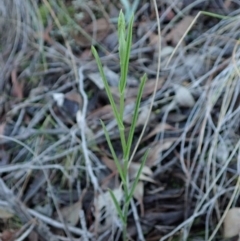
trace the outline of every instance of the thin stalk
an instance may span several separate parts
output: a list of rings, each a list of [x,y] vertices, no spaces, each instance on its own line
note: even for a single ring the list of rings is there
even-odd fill
[[[118,126],[118,128],[119,130],[121,143],[123,152],[124,152],[124,151],[126,148],[126,143],[125,134],[125,130],[124,126]]]
[[[124,218],[124,222],[123,237],[123,241],[127,241],[127,223],[128,217],[129,203],[125,203],[124,208],[124,212],[123,214]]]
[[[123,123],[124,114],[125,102],[125,92],[124,90],[121,94],[120,92],[120,109],[119,107],[120,116],[122,120]]]

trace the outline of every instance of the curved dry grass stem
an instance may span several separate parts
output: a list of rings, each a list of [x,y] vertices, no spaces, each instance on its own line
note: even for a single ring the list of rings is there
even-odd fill
[[[79,91],[83,98],[83,106],[82,111],[78,111],[76,119],[77,119],[78,126],[81,131],[81,134],[82,142],[81,142],[83,153],[85,160],[86,167],[95,191],[100,190],[100,188],[98,182],[98,181],[93,171],[90,158],[89,156],[89,152],[87,144],[86,135],[86,115],[87,111],[88,99],[86,94],[84,90],[84,77],[83,72],[84,68],[82,67],[80,67],[78,77],[79,75],[79,81],[78,85],[79,87]]]
[[[63,224],[65,230],[68,237],[72,237],[71,236],[69,232],[68,228],[64,220],[60,210],[56,199],[54,194],[50,179],[49,180],[48,174],[45,169],[46,168],[41,168],[42,171],[47,182],[49,190],[50,193],[54,204],[58,214],[59,218]],[[40,166],[42,166],[42,164],[39,158],[36,154],[36,152],[32,150],[32,149],[22,142],[13,138],[7,136],[1,135],[0,136],[1,137],[10,140],[19,144],[20,145],[24,146],[34,157]],[[30,169],[27,164],[26,166],[28,169],[28,170]]]
[[[72,61],[72,67],[74,71],[75,78],[77,81],[78,77],[78,74],[75,58],[73,54],[72,50],[68,41],[66,40],[65,35],[63,31],[62,27],[56,15],[51,6],[47,0],[43,0],[44,3],[47,7],[51,15],[60,31],[64,40],[66,46],[69,52],[71,61]]]
[[[184,39],[190,30],[193,26],[194,24],[201,14],[201,12],[199,12],[194,19],[185,32],[179,41],[174,49],[174,50],[171,54],[166,64],[166,67],[168,67],[170,62],[175,54],[177,50],[182,43]]]
[[[205,215],[205,240],[214,239],[226,212],[236,200],[236,195],[239,191],[238,184],[233,184],[238,177],[237,172],[233,167],[231,180],[227,175],[230,163],[235,163],[237,154],[240,147],[240,143],[238,139],[240,111],[239,100],[239,94],[240,88],[239,75],[240,61],[238,60],[240,53],[237,40],[239,32],[239,25],[236,18],[229,18],[222,21],[211,29],[205,34],[194,41],[190,45],[179,51],[179,57],[176,48],[174,54],[173,63],[181,60],[180,55],[188,50],[204,47],[201,55],[208,57],[207,48],[214,46],[222,49],[218,57],[214,58],[213,68],[208,70],[205,74],[196,78],[192,78],[189,88],[192,91],[199,91],[198,99],[188,118],[183,132],[179,139],[180,145],[180,160],[185,164],[181,166],[188,179],[189,183],[186,189],[185,198],[188,204],[195,203],[195,209],[192,215],[168,234],[164,236],[161,240],[165,240],[175,235],[178,230],[182,230],[182,236],[183,240],[187,240],[191,234],[191,228],[196,218],[200,215]],[[223,48],[226,39],[231,39],[231,43],[236,43],[233,49],[231,57],[223,59],[223,53],[229,45]],[[182,81],[169,77],[166,84],[176,81],[180,82]],[[215,225],[216,229],[209,235],[212,225]],[[192,152],[197,145],[198,151],[193,156]],[[175,69],[171,68],[170,76],[173,76]],[[221,196],[225,197],[227,203],[223,203]],[[213,220],[217,217],[218,221],[216,225]],[[190,133],[190,142],[186,139]],[[231,192],[231,198],[228,202],[228,197]],[[222,216],[222,210],[226,211]]]
[[[61,25],[55,13],[47,0],[43,0],[44,4],[46,5],[49,10],[51,15],[60,31],[64,40],[66,46],[70,55],[71,63],[72,63],[72,67],[74,71],[75,78],[79,87],[80,94],[82,95],[83,99],[83,109],[80,111],[78,111],[77,118],[77,122],[79,127],[81,131],[82,143],[81,141],[83,153],[85,160],[88,173],[90,177],[95,190],[99,190],[99,186],[97,178],[96,178],[92,169],[91,163],[88,152],[85,130],[86,122],[86,116],[88,101],[87,96],[84,90],[84,83],[83,81],[84,77],[83,72],[84,68],[80,68],[78,72],[77,68],[76,61],[69,43],[66,39]],[[94,17],[92,13],[92,17]]]

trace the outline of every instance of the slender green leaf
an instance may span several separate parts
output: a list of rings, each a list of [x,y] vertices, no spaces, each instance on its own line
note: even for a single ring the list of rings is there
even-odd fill
[[[141,81],[138,92],[136,100],[136,103],[134,111],[133,118],[130,129],[129,134],[127,140],[127,144],[126,159],[130,158],[129,157],[130,151],[132,144],[132,142],[135,130],[138,117],[139,113],[139,109],[143,92],[144,87],[146,82],[147,77],[145,73],[144,75],[141,79]],[[126,167],[123,168],[127,168],[127,164],[126,163]]]
[[[123,152],[125,152],[126,148],[126,144],[125,131],[125,127],[123,126],[118,128],[120,129],[119,130],[121,142]]]
[[[133,26],[134,16],[132,16],[129,23],[128,28],[126,44],[124,57],[123,64],[124,64],[123,71],[123,75],[122,80],[123,78],[121,89],[121,91],[124,91],[126,87],[127,79],[128,69],[130,56],[132,43],[132,30]]]
[[[119,102],[120,100],[119,114],[123,122],[124,117],[124,113],[125,103],[125,93],[120,93],[120,98]]]
[[[110,188],[109,191],[109,192],[111,196],[115,206],[117,210],[119,216],[123,223],[124,224],[125,224],[125,220],[123,215],[122,212],[122,211],[118,202],[116,199],[115,195],[114,194]]]
[[[126,30],[127,29],[122,29],[123,33],[122,34],[120,38],[119,36],[119,53],[121,69],[121,74],[119,83],[120,103],[120,115],[123,119],[124,110],[125,96],[125,92],[127,81],[127,77],[129,61],[131,48],[132,40],[132,32],[133,20],[134,18],[132,17],[129,23],[128,29],[127,40],[125,40]]]
[[[125,91],[122,89],[124,85],[125,80],[126,82],[124,75],[124,68],[125,62],[124,64],[126,52],[126,47],[125,38],[124,40],[122,35],[122,40],[120,37],[119,40],[119,48],[120,66],[121,71],[120,76],[120,78],[118,86],[119,94],[120,94],[120,98],[119,102],[120,102],[119,114],[122,120],[123,120],[125,98]]]
[[[120,136],[123,154],[123,158],[124,162],[122,166],[118,159],[114,149],[108,132],[103,122],[101,121],[102,125],[106,138],[109,147],[122,182],[125,200],[125,202],[122,210],[113,192],[110,189],[109,191],[114,203],[120,218],[122,221],[124,226],[123,229],[123,240],[126,240],[127,234],[127,223],[128,213],[130,201],[133,196],[134,191],[138,182],[147,158],[148,152],[145,153],[141,164],[136,177],[131,188],[129,187],[128,172],[128,163],[133,140],[134,133],[136,127],[143,90],[147,78],[145,74],[141,79],[141,82],[139,88],[136,100],[136,105],[134,109],[133,118],[128,136],[126,139],[125,132],[125,128],[123,120],[124,116],[125,102],[125,94],[127,82],[127,78],[132,42],[132,32],[133,26],[134,16],[132,16],[128,24],[128,28],[126,31],[126,26],[125,17],[122,11],[120,11],[118,22],[118,34],[120,66],[120,78],[118,86],[119,94],[120,95],[119,102],[119,106],[117,106],[114,100],[101,63],[98,55],[96,50],[92,45],[92,52],[96,60],[101,76],[103,80],[105,89],[109,100],[113,110],[114,116],[117,122],[118,127]]]
[[[125,79],[124,78],[124,68],[125,64],[126,50],[125,32],[125,28],[124,31],[120,37],[119,38],[119,50],[120,66],[120,79],[118,87],[119,89],[119,93],[123,93],[123,88]]]
[[[221,19],[232,19],[236,17],[226,16],[222,15],[210,12],[205,11],[201,11],[201,13],[207,16],[213,17]]]
[[[118,86],[119,93],[122,93],[122,82],[124,81],[123,76],[124,78],[123,72],[125,57],[126,47],[125,38],[124,34],[125,36],[125,28],[122,33],[119,37],[119,41],[118,39],[119,45],[119,51],[120,67],[120,78]]]
[[[128,196],[126,199],[126,204],[128,204],[133,196],[133,194],[137,185],[137,184],[139,181],[140,176],[142,172],[142,170],[145,165],[149,151],[150,150],[146,151],[144,155],[139,169],[136,177],[134,180],[132,187]]]
[[[120,38],[121,35],[125,33],[125,18],[123,13],[121,9],[119,14],[118,21],[118,37]]]
[[[101,76],[105,87],[105,89],[111,105],[113,109],[115,117],[116,118],[118,122],[120,122],[118,113],[117,108],[114,101],[112,94],[105,75],[103,69],[100,59],[96,50],[94,46],[92,46],[92,52],[96,60],[99,70]],[[121,124],[123,125],[122,122]]]
[[[126,148],[126,142],[125,137],[123,133],[124,133],[124,127],[122,119],[119,114],[115,103],[109,86],[105,75],[103,69],[100,59],[96,50],[94,46],[92,46],[91,49],[94,56],[96,60],[99,70],[101,77],[102,77],[106,92],[110,102],[111,106],[113,110],[114,115],[117,122],[120,133],[121,142],[123,150]]]
[[[111,142],[108,132],[105,125],[102,121],[102,120],[99,121],[101,122],[105,135],[106,139],[112,155],[116,166],[122,181],[126,183],[126,178],[124,172],[123,174],[123,170],[117,157],[114,149]]]

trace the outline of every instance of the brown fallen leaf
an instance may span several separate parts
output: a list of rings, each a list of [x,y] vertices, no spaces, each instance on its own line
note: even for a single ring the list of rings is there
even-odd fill
[[[2,123],[1,125],[0,123],[0,135],[4,135],[5,131],[6,123]]]
[[[100,72],[91,72],[87,74],[87,77],[101,90],[105,89],[104,88],[104,85]]]
[[[164,21],[170,21],[175,17],[176,13],[175,14],[173,9],[169,9],[165,10],[165,9],[159,13],[161,14],[159,15],[165,15],[163,22]]]
[[[187,79],[190,77],[190,73],[196,78],[197,78],[203,75],[208,71],[209,67],[206,63],[206,55],[202,54],[186,54],[181,64],[180,64],[174,69],[174,73],[173,78],[175,79],[176,77],[179,81],[179,77],[181,79]],[[197,63],[199,64],[194,64]]]
[[[142,98],[145,98],[153,93],[155,87],[156,79],[148,79],[144,87]],[[127,102],[133,101],[136,97],[138,93],[139,87],[128,87],[126,91],[126,100],[131,100]],[[117,102],[118,100],[119,102],[119,92],[117,87],[110,87],[111,91]],[[157,89],[158,90],[161,88],[164,82],[164,78],[160,78],[158,82]]]
[[[173,47],[167,46],[165,39],[162,39],[161,37],[161,41],[159,35],[153,32],[149,37],[149,44],[153,49],[153,62],[155,62],[151,64],[151,69],[157,69],[157,65],[159,54],[159,47],[161,43],[161,49],[160,53],[161,57],[162,58],[168,54],[169,53],[169,49]]]
[[[39,241],[40,239],[40,238],[37,232],[32,231],[29,235],[28,238],[28,240],[35,241]]]
[[[39,86],[35,88],[32,88],[30,91],[29,97],[33,97],[32,98],[38,95],[41,95],[48,92],[48,88],[45,86]]]
[[[4,166],[10,163],[10,156],[9,152],[2,147],[1,149],[0,147],[0,167],[3,166]],[[1,125],[0,127],[1,129]],[[1,134],[1,130],[0,132]]]
[[[152,33],[149,37],[149,45],[155,48],[154,49],[156,52],[159,48],[159,38],[158,34]]]
[[[79,93],[75,92],[76,91],[72,91],[65,94],[61,93],[53,93],[52,96],[59,108],[68,114],[69,117],[75,118],[77,111],[82,108],[82,99]]]
[[[86,26],[83,27],[87,34],[94,40],[98,42],[102,41],[108,34],[108,33],[110,29],[110,25],[108,21],[104,18],[100,18]],[[78,34],[80,33],[76,34],[73,34],[72,36],[78,44],[82,47],[88,47],[92,45],[93,43],[86,37],[82,34]]]
[[[47,42],[51,45],[54,44],[55,40],[50,37],[50,33],[53,27],[53,25],[51,24],[49,25],[48,26],[45,30],[44,30],[42,34],[40,34],[40,37],[44,39],[43,40]]]
[[[172,225],[175,223],[180,221],[184,216],[184,212],[183,208],[179,208],[177,211],[173,211],[163,212],[157,211],[153,212],[152,210],[149,210],[148,213],[146,213],[144,217],[144,221],[147,223],[151,223],[153,222],[157,224],[162,223],[164,223],[164,225]],[[155,225],[153,224],[152,224],[153,226]]]
[[[176,138],[171,138],[173,139],[167,139],[162,142],[161,144],[161,142],[155,143],[157,144],[153,147],[152,152],[150,149],[149,157],[147,162],[147,166],[148,165],[156,164],[156,160],[157,162],[160,154],[160,153],[164,151],[169,149],[173,144],[176,140]]]
[[[138,127],[145,124],[145,122],[146,122],[149,110],[149,106],[147,105],[141,108],[141,109],[137,120],[136,127]],[[128,108],[128,114],[124,115],[124,123],[129,124],[129,126],[132,122],[133,116],[133,112],[135,105],[136,104],[132,101],[130,104],[130,100],[128,105],[126,105],[126,111]],[[155,118],[155,114],[153,113],[151,113],[148,122]]]
[[[142,174],[141,172],[139,179],[141,181],[145,181],[149,182],[156,183],[151,177],[153,173],[152,174],[152,170],[147,166],[144,166],[142,170]],[[137,176],[138,170],[139,170],[141,165],[140,163],[132,162],[131,163],[129,167],[129,178],[130,180],[134,180]]]
[[[116,73],[110,69],[106,66],[103,66],[103,71],[104,69],[105,76],[108,82],[109,86],[116,87],[118,86],[119,81],[120,77],[119,74]],[[101,90],[105,89],[104,88],[104,83],[101,76],[99,72],[92,72],[94,71],[87,73],[87,77]]]
[[[174,50],[174,48],[170,46],[165,46],[167,47],[162,48],[161,52],[161,56],[162,58],[170,56]]]
[[[101,159],[106,166],[113,172],[115,173],[117,170],[117,168],[114,161],[106,156],[107,155],[105,155],[101,157]]]
[[[79,219],[79,212],[81,208],[81,202],[79,201],[77,202],[72,205],[65,207],[61,209],[60,210],[61,213],[64,220],[69,224],[73,226],[74,226],[78,223]]]
[[[156,79],[148,79],[144,87],[142,98],[146,98],[147,96],[152,94],[154,90],[156,82]],[[133,94],[134,95],[137,96],[138,90],[139,88],[137,87],[135,88],[129,88],[126,92],[126,98],[131,98]],[[159,90],[162,86],[164,82],[164,78],[160,78],[158,81],[157,90]]]
[[[76,91],[69,91],[71,92],[67,92],[65,95],[65,98],[71,101],[75,102],[79,104],[79,106],[82,106],[82,98],[80,94]]]
[[[232,0],[225,0],[223,6],[224,4],[225,9],[229,10],[227,9],[229,9],[232,2]]]
[[[106,231],[107,229],[111,227],[112,223],[117,219],[118,219],[118,211],[117,213],[116,207],[109,192],[110,191],[103,193],[95,197],[94,204],[95,210],[93,214],[95,217],[95,222],[96,232],[99,233]],[[121,188],[119,186],[119,188],[112,190],[117,202],[120,203],[123,197],[123,192]]]
[[[90,48],[85,48],[87,49],[83,50],[79,57],[82,61],[90,61],[92,56],[92,53]]]
[[[117,31],[113,31],[115,32],[108,34],[106,38],[103,41],[103,43],[110,53],[111,52],[112,52],[117,45],[118,44],[118,40]]]
[[[137,35],[139,38],[148,33],[149,29],[151,29],[151,28],[153,24],[154,23],[152,23],[149,21],[143,21],[139,22],[139,23],[137,27]]]
[[[140,150],[136,155],[135,159],[140,159],[143,155],[147,149],[149,149],[148,158],[147,156],[146,165],[147,167],[151,167],[156,165],[159,160],[160,153],[164,151],[169,149],[177,139],[178,138],[168,138],[170,139],[165,139],[162,141],[156,141],[151,144],[150,147],[147,147]]]
[[[21,100],[23,97],[23,85],[20,83],[19,82],[17,78],[17,70],[15,69],[13,69],[11,73],[12,88],[12,92],[13,96],[15,96]]]
[[[233,208],[232,208],[228,211],[224,220],[224,238],[230,238],[240,234],[240,208],[235,208],[237,207]]]
[[[1,235],[1,240],[4,241],[10,241],[15,240],[15,235],[17,232],[17,230],[4,230]]]
[[[176,129],[172,126],[166,123],[160,123],[158,124],[157,124],[153,130],[145,137],[141,140],[144,141],[146,141],[147,140],[153,136],[163,131],[168,130],[174,130]]]
[[[177,45],[179,41],[185,33],[187,30],[189,26],[190,26],[194,19],[194,17],[190,16],[185,16],[182,20],[175,25],[170,32],[166,35],[166,39],[167,41],[171,41],[172,45],[175,46]]]
[[[143,218],[144,214],[144,206],[143,202],[144,190],[144,185],[142,181],[138,182],[133,194],[134,198],[139,202],[140,206],[141,215]]]
[[[174,99],[179,106],[182,107],[186,107],[190,108],[194,106],[195,102],[195,101],[191,93],[188,88],[184,87],[185,86],[176,85],[175,88],[176,94]]]
[[[119,74],[118,74],[110,69],[106,66],[104,66],[103,69],[108,82],[110,86],[114,86],[116,87],[118,86],[120,77]]]
[[[114,118],[114,116],[111,105],[105,105],[102,107],[97,109],[92,112],[87,116],[87,120],[98,120],[100,119],[104,121],[105,120],[109,120],[113,118]]]
[[[144,106],[141,110],[140,115],[139,113],[138,119],[136,125],[137,127],[141,125],[144,125],[147,119],[148,114],[149,110],[149,106]]]
[[[14,214],[5,208],[4,207],[0,207],[0,219],[5,220],[12,218],[14,215]]]
[[[187,119],[187,115],[179,114],[181,113],[169,113],[167,119],[168,122],[171,122],[176,123],[181,122]]]

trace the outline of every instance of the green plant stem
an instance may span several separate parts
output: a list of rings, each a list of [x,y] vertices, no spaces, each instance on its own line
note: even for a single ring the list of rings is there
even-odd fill
[[[124,218],[124,222],[123,235],[123,241],[127,241],[127,223],[128,217],[129,203],[125,203],[124,208],[124,216],[123,214]]]
[[[123,241],[127,241],[127,228],[128,214],[130,202],[132,198],[137,184],[140,178],[141,173],[146,161],[147,155],[146,152],[144,156],[137,174],[131,186],[128,173],[130,153],[132,148],[133,138],[137,124],[139,113],[140,105],[144,87],[147,79],[146,75],[142,76],[137,96],[131,126],[128,135],[125,135],[124,117],[125,103],[125,94],[127,83],[127,78],[129,63],[132,41],[132,33],[133,23],[134,17],[132,16],[128,26],[127,37],[126,34],[125,19],[122,10],[119,15],[118,24],[119,58],[120,56],[120,70],[121,76],[119,82],[118,89],[120,98],[119,99],[119,106],[117,106],[112,95],[110,87],[107,80],[99,57],[95,48],[92,45],[92,52],[96,60],[104,85],[105,89],[113,111],[115,119],[116,119],[120,138],[123,156],[123,163],[120,162],[113,147],[110,137],[103,122],[102,124],[107,141],[109,147],[121,179],[124,195],[124,202],[123,207],[118,203],[116,198],[111,190],[109,190],[119,216],[122,222],[123,226]]]
[[[126,148],[126,143],[125,134],[125,130],[124,126],[118,126],[119,131],[120,135],[121,142],[123,153]]]
[[[122,121],[123,121],[124,115],[125,100],[125,92],[121,93],[120,94],[120,101],[119,99],[120,103],[120,107],[119,110]]]

